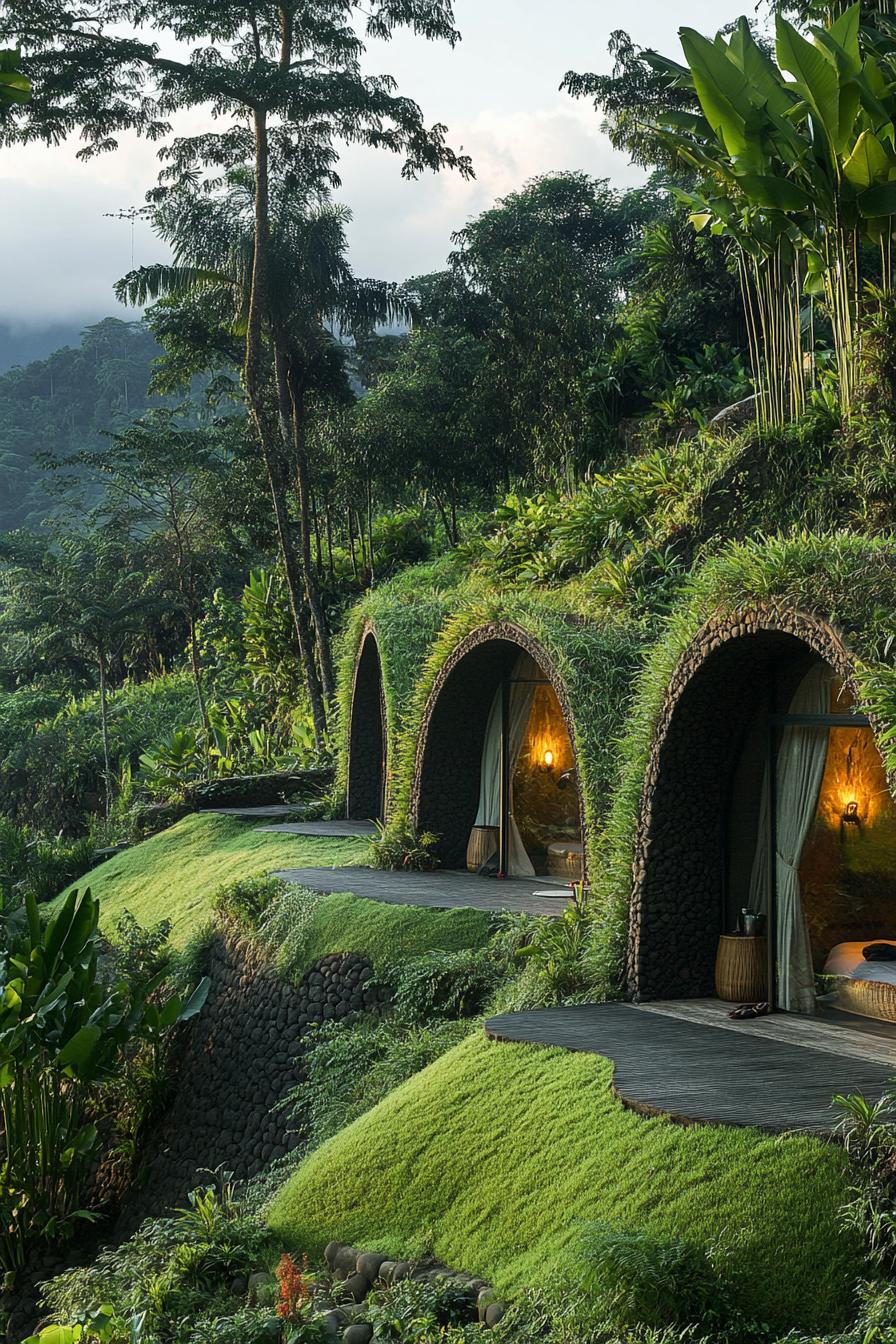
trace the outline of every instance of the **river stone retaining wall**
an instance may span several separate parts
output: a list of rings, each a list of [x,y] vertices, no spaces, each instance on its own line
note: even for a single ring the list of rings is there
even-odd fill
[[[285,1115],[271,1110],[305,1078],[304,1054],[309,1033],[325,1021],[350,1019],[381,1006],[381,992],[373,983],[373,966],[364,956],[350,952],[332,954],[316,962],[295,985],[280,977],[257,948],[231,934],[222,934],[213,941],[209,969],[211,988],[202,1013],[184,1031],[176,1090],[166,1115],[149,1144],[138,1187],[122,1211],[118,1233],[126,1236],[147,1216],[157,1216],[184,1202],[189,1191],[203,1180],[202,1172],[221,1166],[238,1180],[249,1179],[297,1145],[300,1137],[289,1133]]]
[[[323,1313],[322,1324],[325,1339],[341,1340],[345,1344],[369,1344],[379,1338],[366,1320],[366,1300],[371,1291],[380,1290],[406,1280],[449,1280],[460,1297],[466,1299],[471,1321],[490,1327],[498,1324],[505,1314],[506,1305],[498,1300],[492,1288],[482,1280],[464,1272],[451,1269],[430,1257],[418,1262],[393,1260],[381,1254],[366,1252],[333,1240],[328,1244],[324,1253],[327,1272],[314,1290],[314,1306]]]

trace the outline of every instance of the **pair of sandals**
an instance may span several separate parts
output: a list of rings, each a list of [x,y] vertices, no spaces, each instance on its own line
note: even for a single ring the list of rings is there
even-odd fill
[[[742,1005],[728,1013],[729,1019],[738,1020],[750,1020],[765,1016],[771,1013],[771,1008],[769,1002],[758,1002],[760,1003]]]

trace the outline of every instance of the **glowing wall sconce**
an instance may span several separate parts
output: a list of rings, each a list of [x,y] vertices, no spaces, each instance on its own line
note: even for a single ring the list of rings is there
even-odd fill
[[[543,752],[541,767],[542,770],[549,773],[553,771],[554,765],[554,754],[552,750],[548,749]]]
[[[856,835],[861,835],[863,830],[863,821],[860,813],[858,800],[850,800],[846,805],[840,819],[840,835],[842,840],[851,834]]]

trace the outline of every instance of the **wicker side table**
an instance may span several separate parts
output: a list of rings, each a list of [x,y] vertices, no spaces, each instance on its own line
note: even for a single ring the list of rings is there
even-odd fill
[[[752,1003],[766,999],[768,991],[767,959],[768,951],[767,938],[759,936],[721,935],[719,942],[715,968],[715,989],[720,999],[731,1002]]]
[[[466,858],[468,871],[476,872],[493,856],[497,853],[499,846],[499,831],[497,827],[483,826],[478,826],[473,828],[469,839]]]

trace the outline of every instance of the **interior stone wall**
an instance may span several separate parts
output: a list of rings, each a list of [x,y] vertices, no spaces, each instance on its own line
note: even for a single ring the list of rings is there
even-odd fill
[[[350,819],[367,820],[382,820],[385,808],[386,751],[385,710],[380,654],[375,634],[369,627],[362,640],[354,672],[348,755],[347,815]]]
[[[822,657],[848,684],[852,677],[852,661],[837,631],[808,614],[758,609],[711,620],[680,660],[667,691],[645,779],[635,847],[627,972],[628,991],[635,1000],[696,997],[713,993],[713,975],[718,936],[725,926],[726,833],[734,767],[752,718],[774,679],[785,705],[809,657]]]
[[[503,678],[509,675],[521,652],[529,652],[555,690],[571,742],[574,742],[572,719],[566,689],[544,649],[524,631],[515,625],[494,623],[477,629],[460,642],[441,668],[425,709],[418,743],[412,801],[412,821],[417,831],[432,831],[440,837],[435,853],[445,868],[461,868],[465,865],[468,840],[478,811],[482,750],[488,717],[494,696]]]

